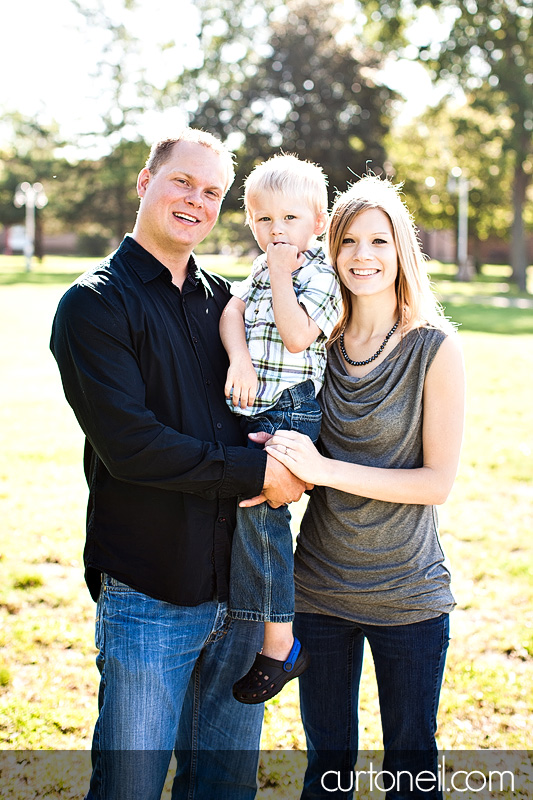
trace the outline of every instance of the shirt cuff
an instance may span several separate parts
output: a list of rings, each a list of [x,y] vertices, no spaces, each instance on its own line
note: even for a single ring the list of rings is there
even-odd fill
[[[260,494],[263,488],[266,468],[267,454],[265,450],[240,447],[227,447],[224,477],[220,491],[220,497],[229,497],[242,496],[246,498],[254,497]]]

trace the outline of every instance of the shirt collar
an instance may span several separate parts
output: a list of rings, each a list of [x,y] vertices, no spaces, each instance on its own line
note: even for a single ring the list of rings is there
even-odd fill
[[[143,283],[147,283],[161,275],[170,283],[172,279],[170,270],[134,239],[131,235],[127,234],[120,246],[118,251],[137,274]],[[202,284],[207,297],[213,293],[205,275],[197,264],[194,255],[192,253],[188,262],[187,271],[188,273],[182,291],[191,290]]]
[[[128,265],[132,267],[142,281],[146,283],[158,277],[163,273],[168,273],[169,278],[171,278],[171,274],[167,267],[135,240],[130,233],[126,235],[119,248],[118,252],[125,257]],[[198,268],[193,256],[191,255],[188,265],[188,278],[191,277],[194,281]]]

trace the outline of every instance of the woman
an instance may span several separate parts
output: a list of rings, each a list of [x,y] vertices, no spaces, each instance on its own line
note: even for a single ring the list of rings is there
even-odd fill
[[[306,436],[281,430],[268,442],[267,450],[304,481],[315,484],[298,539],[295,561],[297,611],[294,634],[307,643],[312,665],[300,679],[301,705],[309,758],[302,798],[351,797],[358,746],[358,696],[365,638],[372,650],[378,686],[385,756],[381,786],[388,789],[387,798],[442,798],[437,782],[436,716],[449,636],[449,613],[455,605],[438,535],[435,506],[446,501],[456,475],[462,436],[464,412],[464,369],[458,338],[433,296],[411,216],[393,183],[367,175],[336,200],[328,230],[328,251],[341,283],[344,312],[330,339],[325,383],[320,398],[323,414],[319,452]]]

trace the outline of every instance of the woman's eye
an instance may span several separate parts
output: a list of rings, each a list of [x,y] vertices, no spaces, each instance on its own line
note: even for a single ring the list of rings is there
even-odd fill
[[[387,243],[386,240],[384,240],[380,238],[376,238],[374,241],[375,244],[385,244]]]
[[[353,238],[347,237],[342,240],[342,245],[346,245],[353,244],[354,242]]]

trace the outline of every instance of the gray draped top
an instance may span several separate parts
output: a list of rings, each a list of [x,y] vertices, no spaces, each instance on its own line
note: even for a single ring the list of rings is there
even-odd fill
[[[326,487],[316,487],[313,491],[301,525],[295,556],[296,610],[326,614],[375,625],[407,624],[422,621],[450,611],[455,604],[450,589],[450,575],[444,563],[444,555],[439,541],[436,509],[432,506],[394,503],[365,498]],[[422,441],[423,391],[426,374],[445,336],[440,330],[420,327],[409,332],[387,357],[364,377],[349,376],[336,343],[329,350],[325,382],[319,398],[323,413],[320,448],[325,457],[381,468],[410,469],[423,466]]]

